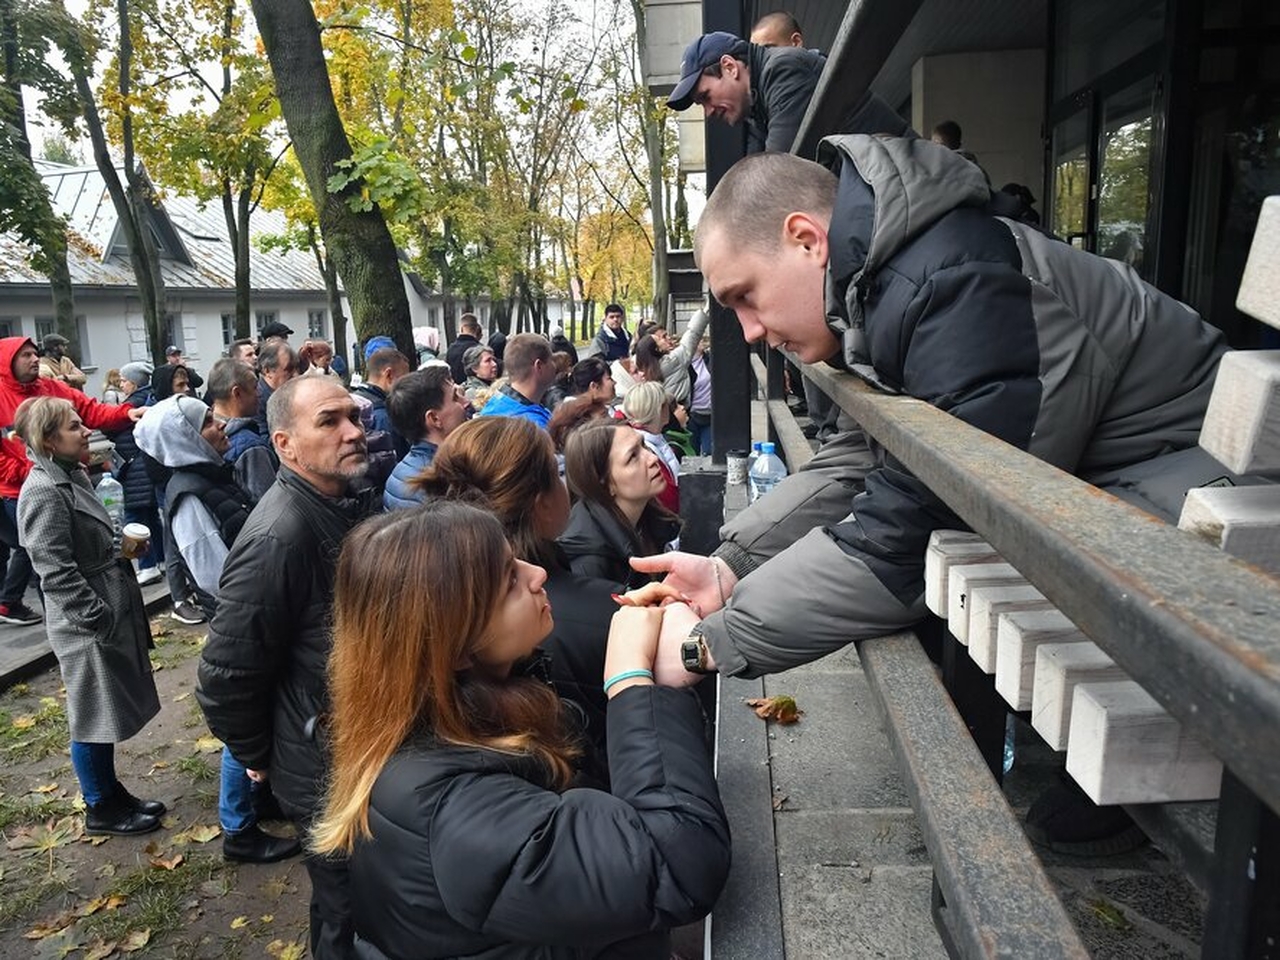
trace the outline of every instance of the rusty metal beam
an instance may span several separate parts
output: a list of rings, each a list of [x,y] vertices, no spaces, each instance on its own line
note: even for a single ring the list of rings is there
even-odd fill
[[[858,652],[872,691],[886,719],[885,727],[902,771],[946,905],[940,920],[941,933],[960,958],[1085,958],[1089,955],[1019,824],[924,651],[912,634],[904,633],[862,642]]]
[[[883,394],[823,363],[804,367],[807,374],[1052,601],[1274,810],[1280,809],[1280,642],[1280,582],[1202,541],[917,399]]]

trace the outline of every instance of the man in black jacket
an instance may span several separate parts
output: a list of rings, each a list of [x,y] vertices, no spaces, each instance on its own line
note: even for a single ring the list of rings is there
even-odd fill
[[[674,110],[684,110],[695,104],[702,106],[707,117],[732,125],[748,123],[748,153],[790,150],[827,59],[817,51],[795,47],[761,47],[728,33],[716,32],[701,36],[687,47],[681,64],[681,78],[666,103]]]
[[[330,647],[329,620],[337,555],[345,534],[373,509],[371,496],[350,497],[349,486],[367,470],[366,444],[357,404],[340,384],[323,377],[305,377],[288,381],[272,393],[268,408],[270,436],[282,463],[278,477],[246,521],[227,559],[219,588],[219,602],[199,669],[199,699],[210,728],[256,780],[270,776],[280,806],[305,830],[320,806],[327,762],[322,730],[328,707],[325,670]],[[346,864],[310,856],[305,861],[311,881],[311,953],[318,960],[353,956]]]
[[[468,350],[480,345],[481,326],[478,320],[472,313],[462,314],[459,323],[459,334],[448,347],[445,358],[449,365],[454,382],[458,384],[464,383],[468,375],[463,365],[464,357]]]

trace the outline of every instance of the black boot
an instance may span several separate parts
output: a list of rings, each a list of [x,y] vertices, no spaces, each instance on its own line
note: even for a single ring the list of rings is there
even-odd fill
[[[276,862],[296,855],[301,852],[301,844],[297,839],[277,837],[265,833],[256,824],[236,833],[225,833],[223,844],[223,855],[225,859],[232,861],[262,864]]]
[[[86,805],[85,832],[90,835],[115,835],[124,836],[148,833],[161,827],[159,817],[141,812],[133,807],[118,793],[97,805]]]
[[[132,809],[141,813],[156,817],[162,817],[167,811],[167,807],[163,802],[156,800],[142,800],[132,795],[122,784],[117,781],[116,786],[116,796]]]

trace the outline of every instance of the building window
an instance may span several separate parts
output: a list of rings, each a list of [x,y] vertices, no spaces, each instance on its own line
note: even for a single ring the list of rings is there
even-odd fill
[[[308,338],[321,340],[326,339],[326,325],[327,311],[322,309],[313,309],[308,311]]]
[[[222,344],[225,352],[226,348],[229,348],[235,338],[235,314],[231,313],[221,313],[221,324]]]
[[[85,315],[77,315],[75,319],[79,341],[80,359],[81,366],[90,365],[93,363],[90,349],[87,323],[87,319]]]
[[[256,326],[260,336],[263,328],[277,320],[277,311],[256,311]]]
[[[56,319],[53,317],[43,317],[37,316],[35,319],[35,340],[38,344],[42,343],[44,337],[55,332],[56,328]]]
[[[428,308],[428,324],[433,327],[438,326],[439,320],[439,309],[433,306]]]
[[[166,351],[169,345],[176,346],[185,351],[185,346],[182,335],[182,321],[181,314],[166,314],[164,321],[164,338]]]
[[[21,318],[13,316],[0,317],[0,337],[10,337],[19,335],[21,330]]]

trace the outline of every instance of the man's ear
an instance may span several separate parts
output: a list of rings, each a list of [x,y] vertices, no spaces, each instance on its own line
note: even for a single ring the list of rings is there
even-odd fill
[[[806,256],[814,257],[825,267],[829,255],[827,224],[808,212],[793,212],[784,219],[783,228],[783,241],[785,245],[803,250]]]
[[[294,453],[291,447],[289,435],[284,431],[277,430],[271,434],[271,442],[276,452],[280,459],[292,462],[295,458]]]

